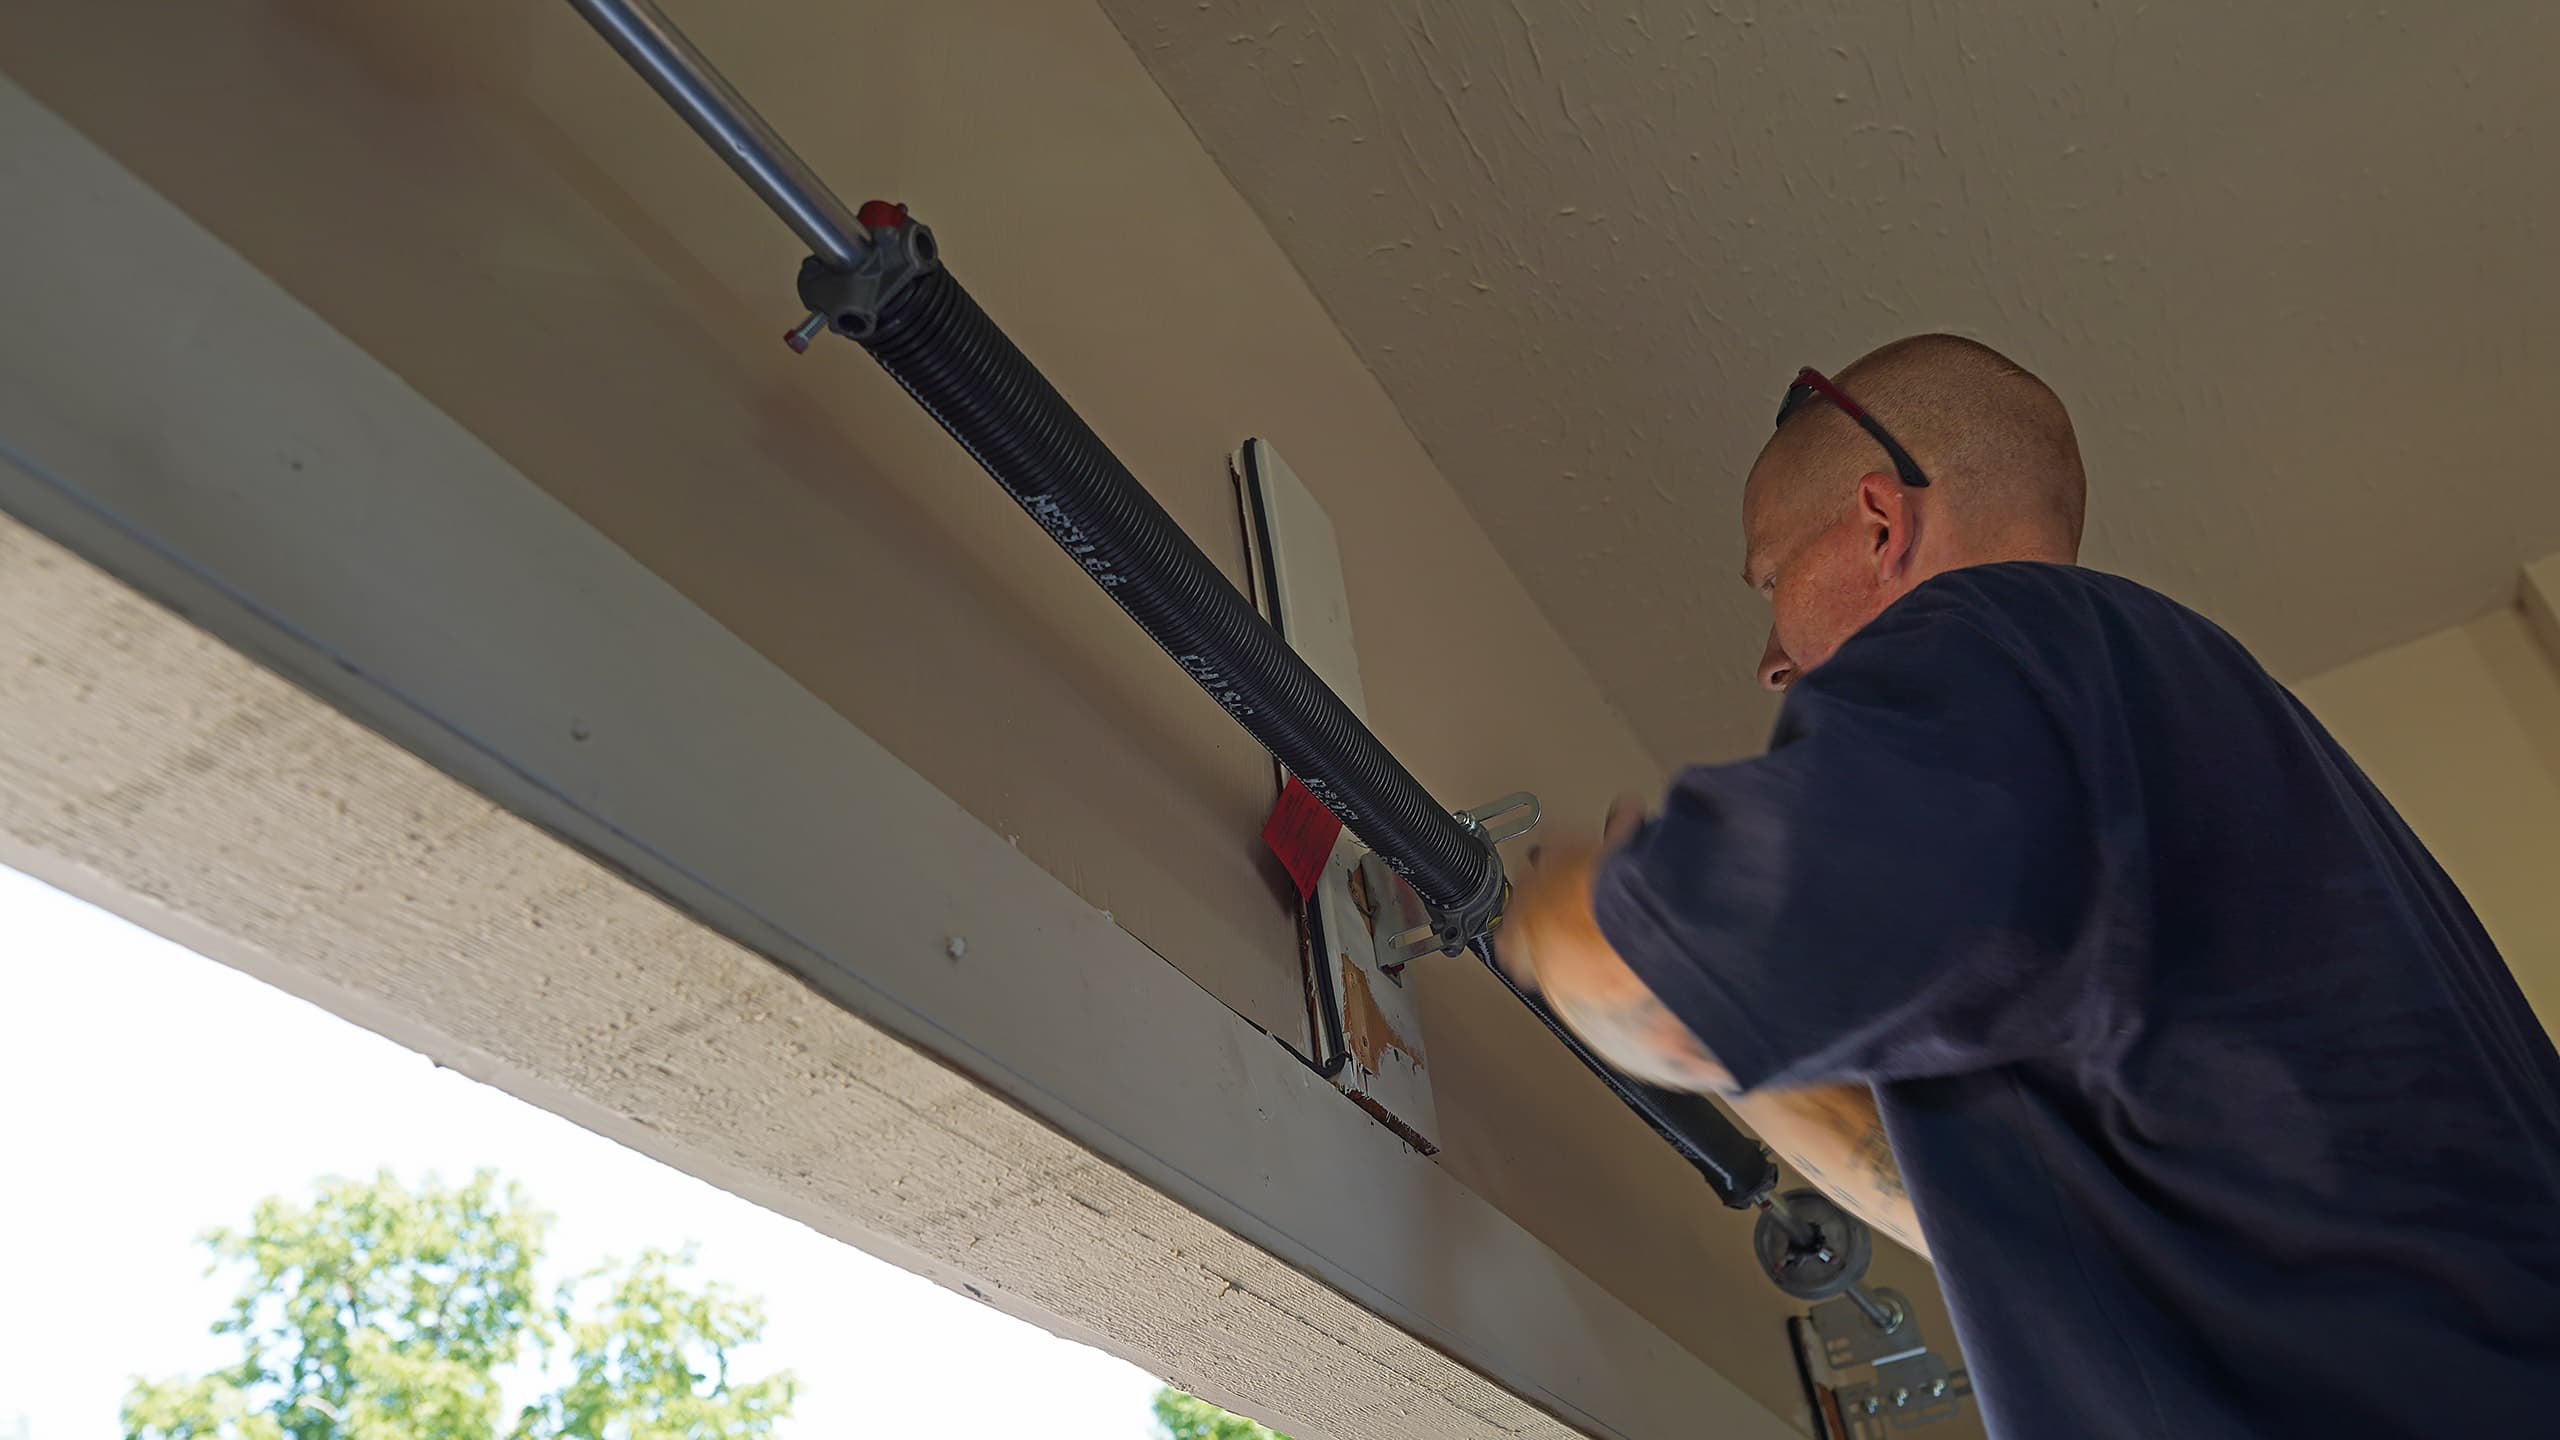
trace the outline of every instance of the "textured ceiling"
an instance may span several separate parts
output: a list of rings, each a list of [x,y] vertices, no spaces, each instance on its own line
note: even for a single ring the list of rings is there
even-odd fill
[[[2283,676],[2298,677],[2491,607],[2511,592],[2519,561],[2560,548],[2560,279],[2560,112],[2546,64],[2560,49],[2560,7],[2544,3],[2010,4],[2000,16],[1958,3],[1661,3],[1102,0],[1125,35],[1289,253],[1541,603],[1665,762],[1756,749],[1770,710],[1746,688],[1764,620],[1736,579],[1738,486],[1795,366],[1833,366],[1898,333],[1951,328],[2005,348],[2049,379],[2074,409],[2092,474],[2089,562],[2158,584],[2226,623]]]

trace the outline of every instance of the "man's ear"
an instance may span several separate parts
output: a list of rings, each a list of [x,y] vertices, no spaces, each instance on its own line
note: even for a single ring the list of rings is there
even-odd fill
[[[1919,515],[1908,487],[1890,471],[1871,471],[1860,478],[1857,494],[1858,515],[1868,542],[1878,578],[1888,583],[1899,579],[1908,573],[1918,542]]]

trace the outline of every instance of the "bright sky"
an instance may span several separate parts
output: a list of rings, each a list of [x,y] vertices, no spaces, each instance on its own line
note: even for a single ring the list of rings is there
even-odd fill
[[[321,1174],[367,1176],[386,1166],[411,1183],[429,1169],[456,1180],[486,1166],[520,1182],[555,1218],[547,1269],[552,1279],[645,1248],[697,1244],[696,1280],[716,1278],[766,1299],[767,1340],[741,1355],[738,1374],[793,1368],[802,1383],[787,1437],[925,1437],[1004,1430],[1063,1440],[1143,1440],[1157,1379],[1104,1353],[1051,1336],[650,1160],[18,874],[0,868],[0,1440],[59,1440],[113,1436],[130,1376],[199,1373],[237,1355],[205,1333],[233,1286],[206,1276],[202,1229],[245,1221],[255,1200],[277,1192],[302,1197]]]

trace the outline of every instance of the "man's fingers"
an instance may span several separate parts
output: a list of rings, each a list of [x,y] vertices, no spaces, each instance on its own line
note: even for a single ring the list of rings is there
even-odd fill
[[[1645,796],[1627,791],[1615,798],[1609,806],[1603,828],[1603,844],[1614,847],[1630,837],[1646,820]]]

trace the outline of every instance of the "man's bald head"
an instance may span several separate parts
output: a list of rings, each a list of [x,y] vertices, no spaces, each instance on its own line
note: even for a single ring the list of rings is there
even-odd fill
[[[1930,482],[1928,500],[1943,510],[1965,548],[1981,560],[2009,558],[2060,560],[2076,559],[2085,513],[2085,479],[2073,429],[2061,400],[2037,377],[1990,347],[1954,335],[1925,334],[1891,342],[1858,359],[1832,378],[1904,447]],[[1851,484],[1862,471],[1891,467],[1876,441],[1836,407],[1816,397],[1799,406],[1766,447],[1753,473],[1753,487],[1770,486],[1769,500],[1785,505],[1845,503]]]
[[[1834,383],[1892,436],[1928,481],[1924,487],[1904,483],[1883,444],[1827,398],[1809,397],[1789,413],[1754,465],[1745,493],[1746,580],[1770,600],[1773,624],[1759,667],[1763,684],[1782,689],[1910,589],[1945,570],[2004,561],[2075,561],[2083,524],[2085,484],[2072,425],[2058,397],[2036,377],[1986,345],[1936,333],[1892,342],[1839,371]]]

